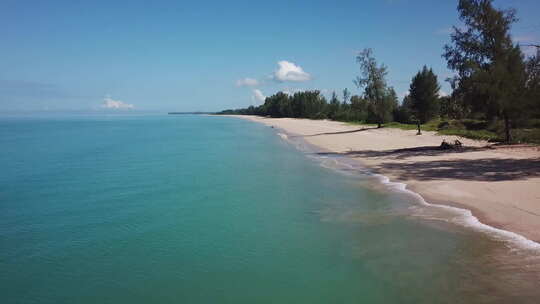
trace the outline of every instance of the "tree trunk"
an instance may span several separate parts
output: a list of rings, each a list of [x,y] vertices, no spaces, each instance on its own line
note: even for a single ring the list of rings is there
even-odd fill
[[[510,121],[508,115],[505,114],[504,116],[505,132],[505,140],[507,144],[511,142],[512,138],[511,139],[510,125]]]

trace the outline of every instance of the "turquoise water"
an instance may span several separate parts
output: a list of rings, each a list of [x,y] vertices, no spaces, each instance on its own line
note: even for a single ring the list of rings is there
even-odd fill
[[[520,252],[481,234],[440,221],[423,219],[410,212],[413,203],[403,196],[370,187],[373,180],[360,174],[348,174],[320,166],[324,160],[313,159],[276,135],[275,130],[255,123],[226,117],[147,115],[37,115],[0,117],[0,303],[503,303],[509,300],[534,303],[537,298],[537,273],[522,271],[523,264],[508,261],[514,256],[523,257]]]

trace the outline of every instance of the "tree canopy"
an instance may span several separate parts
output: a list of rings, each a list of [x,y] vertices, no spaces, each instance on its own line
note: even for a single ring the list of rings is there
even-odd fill
[[[435,117],[439,114],[439,94],[440,86],[438,83],[437,77],[431,68],[429,70],[425,65],[422,70],[417,73],[413,78],[409,89],[410,95],[410,108],[416,117],[421,123],[425,123]]]
[[[368,48],[362,51],[357,55],[356,60],[360,65],[361,75],[356,77],[354,82],[359,88],[364,90],[363,97],[370,103],[373,115],[379,128],[384,123],[390,120],[394,101],[396,95],[394,89],[388,87],[386,79],[387,73],[387,68],[384,64],[378,65],[376,60],[373,56],[373,51]]]
[[[444,56],[448,63],[448,67],[457,72],[457,76],[452,79],[456,94],[463,98],[464,102],[470,104],[474,110],[482,110],[488,118],[493,117],[501,117],[505,122],[505,130],[506,142],[511,140],[510,126],[511,120],[518,114],[523,103],[523,94],[525,87],[525,67],[522,53],[518,46],[514,45],[509,32],[512,23],[517,20],[513,9],[503,10],[498,9],[493,6],[492,0],[460,0],[458,6],[459,17],[465,23],[466,29],[454,27],[451,37],[452,44],[445,46]]]

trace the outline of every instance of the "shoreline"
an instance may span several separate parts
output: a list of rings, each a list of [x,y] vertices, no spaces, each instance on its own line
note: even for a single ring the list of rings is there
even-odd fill
[[[477,225],[478,230],[496,233],[528,247],[540,249],[540,147],[514,147],[493,149],[486,141],[475,141],[454,136],[440,136],[433,132],[423,131],[424,135],[416,136],[416,131],[408,131],[396,129],[374,129],[334,121],[285,118],[268,118],[255,116],[233,115],[225,115],[264,124],[303,138],[306,143],[319,149],[319,153],[340,156],[355,161],[381,178],[381,182],[392,187],[398,186],[403,191],[417,195],[426,205],[460,210],[466,222]],[[434,142],[440,143],[443,139],[453,140],[458,138],[470,149],[463,152],[423,149],[432,146]],[[461,164],[454,168],[455,163]]]

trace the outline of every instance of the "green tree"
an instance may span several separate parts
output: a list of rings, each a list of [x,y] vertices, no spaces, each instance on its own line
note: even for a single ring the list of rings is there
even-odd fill
[[[442,118],[455,119],[461,119],[465,117],[468,113],[467,108],[464,107],[462,103],[453,96],[443,96],[439,98],[439,114]]]
[[[351,95],[350,94],[349,90],[346,87],[343,91],[343,104],[347,104],[349,101]]]
[[[504,119],[506,141],[511,142],[511,120],[519,119],[523,109],[526,77],[523,56],[518,46],[514,45],[509,33],[511,24],[517,20],[513,9],[503,10],[496,9],[492,4],[493,0],[459,0],[458,11],[461,19],[465,25],[465,30],[454,27],[451,37],[452,45],[446,45],[444,56],[448,63],[448,67],[456,71],[457,75],[452,80],[455,93],[467,103],[472,105],[473,110],[481,111],[488,117],[493,116]]]
[[[384,64],[378,65],[371,49],[365,49],[357,55],[356,60],[360,65],[361,75],[356,78],[354,82],[359,88],[364,90],[364,98],[368,100],[370,104],[371,113],[374,117],[373,118],[380,128],[383,123],[387,122],[392,112],[392,106],[388,97],[390,92],[385,78],[387,74],[387,68]]]
[[[292,104],[292,110],[293,116],[291,117],[304,118],[319,119],[326,118],[325,111],[327,104],[325,99],[318,90],[310,91],[297,92],[289,99]]]
[[[365,122],[367,120],[368,110],[368,104],[367,100],[357,95],[355,95],[350,98],[350,106],[352,114],[351,115],[351,119],[355,121],[361,121]]]
[[[412,115],[411,110],[411,99],[409,95],[405,95],[401,103],[394,111],[394,120],[401,123],[411,123],[411,119]]]
[[[338,112],[339,112],[340,108],[340,102],[335,91],[333,91],[332,94],[330,101],[328,105],[328,110],[327,115],[329,119],[335,119]]]
[[[437,80],[437,77],[432,70],[424,66],[422,70],[417,73],[413,78],[409,89],[411,102],[410,108],[415,116],[421,123],[425,123],[438,115],[439,109],[439,105],[438,103],[440,87]]]
[[[399,107],[399,100],[397,95],[393,87],[389,87],[387,91],[387,93],[385,97],[385,101],[386,107],[389,109],[385,112],[386,118],[385,116],[385,121],[392,121],[393,119],[393,114],[395,110]]]
[[[534,117],[540,118],[540,48],[537,48],[537,53],[533,56],[529,57],[526,63],[526,91],[528,104],[527,105],[533,112]]]
[[[283,112],[288,112],[287,108],[288,108],[289,99],[288,95],[282,92],[279,92],[275,94],[266,98],[264,103],[263,108],[267,115],[274,117],[286,117],[286,113]]]

